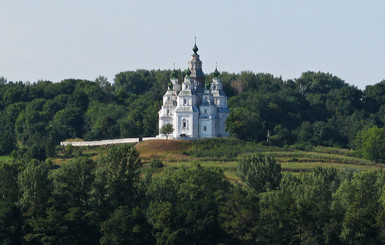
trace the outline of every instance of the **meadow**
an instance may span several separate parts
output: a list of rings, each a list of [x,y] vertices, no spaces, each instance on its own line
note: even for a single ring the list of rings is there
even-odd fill
[[[154,141],[140,142],[136,147],[140,153],[144,166],[144,171],[155,173],[161,172],[161,170],[151,168],[148,163],[154,159],[158,159],[162,161],[166,167],[170,167],[189,166],[195,163],[199,163],[204,166],[211,167],[216,167],[223,170],[227,178],[232,179],[236,178],[236,169],[239,159],[254,154],[264,154],[274,157],[278,163],[280,163],[283,171],[295,174],[303,172],[309,172],[313,168],[317,166],[324,167],[332,167],[337,169],[352,168],[359,170],[375,170],[379,168],[383,168],[385,165],[372,162],[372,161],[354,157],[354,152],[350,150],[330,147],[314,147],[311,151],[299,150],[292,147],[280,147],[264,145],[259,143],[246,142],[236,139],[229,138],[227,139],[208,139],[192,141]]]

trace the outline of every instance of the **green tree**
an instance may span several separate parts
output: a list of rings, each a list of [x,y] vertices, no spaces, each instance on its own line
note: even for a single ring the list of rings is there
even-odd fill
[[[95,164],[92,160],[85,158],[76,158],[64,164],[51,175],[54,185],[53,194],[58,206],[58,209],[62,211],[62,217],[64,217],[65,224],[67,227],[67,235],[71,237],[73,243],[80,244],[88,244],[97,242],[99,237],[99,228],[94,224],[92,224],[89,202],[91,188],[94,180],[93,169],[94,171]]]
[[[19,190],[17,180],[18,175],[20,170],[18,164],[15,162],[4,162],[0,161],[0,201],[4,201],[8,202],[13,203],[17,201],[19,197]]]
[[[278,188],[280,181],[282,177],[281,170],[281,165],[276,163],[276,162],[272,157],[266,156],[260,154],[258,155],[254,155],[241,159],[237,166],[237,175],[243,183],[246,186],[252,189],[258,193],[263,192],[267,190],[273,190]]]
[[[176,170],[166,169],[161,175],[154,178],[148,188],[148,193],[150,200],[150,206],[148,212],[150,222],[155,228],[155,235],[158,244],[180,244],[184,243],[195,244],[210,244],[218,242],[225,236],[219,224],[218,212],[220,203],[225,194],[229,189],[229,183],[225,178],[222,172],[218,170],[203,167],[199,165],[195,165],[191,167],[183,167]]]
[[[21,244],[22,230],[22,219],[20,211],[12,202],[6,201],[0,201],[0,244]]]
[[[168,139],[169,134],[171,134],[174,130],[173,125],[169,123],[161,127],[160,132],[161,134],[165,134],[167,139]]]
[[[231,242],[233,244],[239,242],[243,244],[255,244],[259,231],[258,227],[259,217],[259,210],[258,206],[259,200],[256,195],[252,192],[244,192],[242,189],[235,188],[226,196],[226,200],[220,207],[219,215],[222,229],[233,239]]]
[[[103,219],[110,215],[108,214],[120,206],[126,206],[130,208],[140,205],[141,192],[140,183],[140,175],[139,168],[141,165],[141,160],[138,151],[131,145],[113,146],[108,150],[107,155],[99,159],[96,167],[94,170],[95,179],[91,191],[91,201],[95,207],[97,214]]]
[[[358,156],[377,162],[385,162],[385,128],[379,128],[376,126],[367,128],[360,131],[357,136],[355,142],[355,148],[357,152]]]
[[[49,173],[49,167],[47,163],[46,163],[33,160],[28,163],[26,167],[23,171],[19,173],[18,178],[18,183],[21,194],[21,198],[19,200],[19,204],[23,210],[29,209],[38,211],[43,210],[46,208],[48,200],[51,196],[52,190],[52,180],[48,177]]]
[[[352,181],[344,180],[334,196],[335,200],[333,203],[333,211],[339,213],[343,213],[343,218],[340,237],[345,244],[380,244],[378,231],[376,227],[376,218],[379,208],[378,204],[379,196],[379,191],[377,183],[376,185],[378,172],[374,171],[369,172],[361,172],[354,174]]]
[[[142,210],[138,207],[131,209],[125,206],[121,206],[115,210],[108,219],[101,224],[101,230],[102,236],[100,240],[100,244],[154,244],[155,240],[152,234],[152,226],[147,222],[146,217]]]

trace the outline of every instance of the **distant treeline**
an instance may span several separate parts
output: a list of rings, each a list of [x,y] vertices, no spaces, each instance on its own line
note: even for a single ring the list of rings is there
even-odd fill
[[[226,123],[229,132],[234,136],[244,140],[266,143],[279,146],[294,145],[304,149],[315,145],[334,146],[357,149],[357,155],[376,161],[384,161],[385,144],[378,135],[385,135],[384,127],[385,117],[385,81],[368,87],[363,91],[345,82],[332,74],[319,72],[305,72],[297,79],[287,81],[269,74],[246,72],[238,74],[222,73],[220,77],[224,85],[224,89],[229,98],[230,115]],[[168,70],[139,70],[123,72],[116,75],[112,84],[106,78],[101,76],[94,81],[67,79],[57,83],[46,81],[39,81],[35,83],[9,82],[5,78],[0,79],[0,153],[28,156],[42,160],[55,154],[55,146],[62,140],[76,137],[88,140],[95,140],[132,137],[155,136],[158,132],[158,111],[172,71]],[[183,80],[184,72],[179,70],[175,72],[181,81]],[[212,73],[206,78],[211,81]]]
[[[280,165],[271,158],[261,155],[254,155],[240,160],[237,169],[238,183],[230,183],[219,169],[206,168],[198,164],[177,169],[169,168],[154,176],[148,174],[143,176],[140,171],[141,163],[138,152],[131,146],[112,147],[95,162],[86,158],[75,158],[59,167],[50,165],[50,161],[42,162],[35,160],[16,160],[0,163],[0,244],[7,244],[278,244],[385,244],[385,172],[381,170],[358,172],[352,169],[314,168],[311,172],[297,175],[282,174]],[[162,167],[162,163],[158,161],[153,167]]]

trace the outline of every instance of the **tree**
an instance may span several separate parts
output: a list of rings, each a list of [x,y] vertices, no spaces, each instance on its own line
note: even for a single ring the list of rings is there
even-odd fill
[[[101,224],[101,232],[103,235],[100,240],[100,244],[154,244],[155,240],[152,234],[152,229],[151,225],[147,222],[146,217],[142,210],[138,207],[131,209],[125,206],[121,206],[114,211],[109,218]]]
[[[225,123],[226,124],[226,128],[230,134],[241,139],[246,140],[256,139],[260,140],[266,135],[263,133],[264,129],[260,119],[259,115],[252,111],[242,108],[236,107],[238,108],[233,108],[230,114]]]
[[[21,240],[22,222],[20,211],[12,202],[4,201],[0,201],[0,244],[22,244]]]
[[[334,196],[335,201],[333,203],[333,212],[342,213],[343,217],[340,237],[345,244],[382,244],[379,240],[378,230],[376,226],[376,218],[379,208],[378,201],[380,192],[379,191],[378,184],[376,184],[378,175],[381,172],[375,171],[367,171],[354,174],[352,181],[345,180],[340,186]],[[381,186],[383,186],[384,182],[383,180]]]
[[[273,190],[278,188],[280,181],[282,177],[281,170],[281,165],[276,163],[276,161],[271,157],[259,154],[260,155],[254,155],[241,159],[237,167],[237,175],[243,183],[243,184],[252,189],[258,193],[263,192],[267,190]]]
[[[19,171],[19,166],[14,162],[12,163],[0,162],[0,201],[6,201],[12,203],[16,202],[19,197],[19,190],[17,182],[17,177],[20,170]]]
[[[355,143],[355,147],[357,151],[358,156],[377,162],[385,162],[385,128],[379,128],[376,126],[364,129],[359,132],[356,138]]]
[[[103,219],[120,206],[126,206],[130,208],[140,205],[141,192],[140,183],[140,175],[139,168],[141,165],[141,160],[138,151],[131,145],[112,146],[108,151],[106,156],[100,158],[93,172],[95,176],[95,180],[91,189],[91,201],[95,207],[98,215]]]
[[[220,227],[218,215],[220,202],[229,189],[229,183],[220,170],[202,167],[198,164],[190,167],[183,167],[176,170],[167,169],[159,176],[155,177],[149,186],[147,192],[151,201],[148,212],[149,220],[156,230],[154,231],[158,244],[211,244],[216,243],[222,239],[224,235]]]
[[[219,217],[220,215],[221,226],[231,238],[236,240],[228,244],[236,244],[236,241],[239,241],[243,244],[255,244],[256,238],[259,234],[258,230],[259,212],[258,203],[259,201],[255,193],[251,192],[245,192],[238,188],[234,188],[226,197],[226,201],[220,206],[220,210]]]
[[[162,126],[160,130],[161,135],[162,134],[165,134],[167,139],[168,139],[169,134],[171,134],[174,130],[173,125],[169,123],[166,123],[168,124]]]
[[[90,210],[89,201],[91,188],[94,180],[93,170],[96,164],[91,160],[86,158],[76,158],[64,164],[51,175],[54,183],[54,197],[58,205],[58,209],[62,211],[62,218],[64,215],[64,220],[72,240],[78,244],[88,244],[97,242],[99,235],[99,227],[98,227],[90,222],[91,218],[89,214]]]
[[[19,200],[19,204],[24,210],[29,209],[40,211],[45,209],[47,205],[48,199],[51,197],[52,185],[51,179],[48,177],[49,171],[49,167],[47,163],[32,160],[27,166],[18,176],[18,183],[21,194],[21,198]]]

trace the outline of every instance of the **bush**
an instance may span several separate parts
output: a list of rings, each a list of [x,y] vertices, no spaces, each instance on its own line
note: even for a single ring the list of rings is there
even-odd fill
[[[65,153],[66,157],[72,157],[72,155],[74,151],[74,146],[73,148],[72,144],[67,144],[69,145],[66,145],[65,149]]]
[[[162,161],[158,159],[154,159],[150,162],[150,166],[153,168],[162,168],[164,166]]]
[[[269,156],[258,154],[241,159],[237,167],[237,175],[243,183],[246,186],[252,189],[258,193],[264,192],[268,190],[272,190],[277,189],[280,183],[282,176],[281,169],[281,165],[276,163],[275,159]]]

